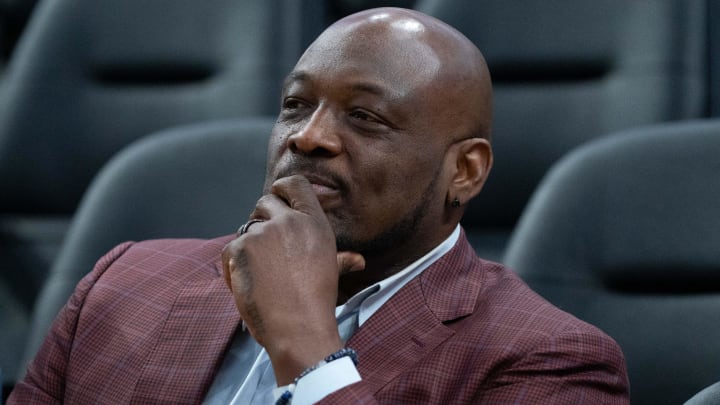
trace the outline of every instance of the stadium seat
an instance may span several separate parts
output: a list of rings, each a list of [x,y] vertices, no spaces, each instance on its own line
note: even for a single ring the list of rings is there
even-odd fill
[[[633,404],[681,403],[719,377],[718,344],[720,340],[720,235],[720,120],[696,120],[624,131],[592,142],[575,150],[558,162],[538,187],[512,236],[504,262],[516,270],[529,285],[559,307],[601,328],[618,341],[626,356]]]
[[[162,131],[130,145],[108,163],[93,182],[84,198],[74,219],[66,240],[42,290],[35,311],[24,363],[33,357],[57,313],[69,297],[78,281],[91,270],[95,262],[114,246],[124,241],[171,237],[213,237],[234,233],[240,225],[246,221],[262,191],[268,137],[275,119],[271,118],[239,119],[186,126]]]
[[[322,29],[322,3],[309,0],[155,0],[42,0],[37,4],[4,75],[0,95],[0,266],[0,323],[10,331],[0,335],[0,364],[5,376],[14,376],[18,343],[23,342],[32,305],[63,239],[71,216],[93,175],[114,152],[141,136],[168,127],[200,121],[277,113],[281,82],[311,39]]]
[[[710,100],[709,105],[710,115],[713,117],[720,117],[720,29],[720,25],[716,23],[708,25],[709,39],[709,43],[707,47],[708,51]],[[720,18],[720,0],[708,0],[708,21],[718,21]]]
[[[464,221],[469,237],[481,256],[493,259],[501,257],[509,235],[530,195],[543,175],[553,162],[573,147],[608,132],[645,124],[706,116],[707,102],[706,56],[707,24],[705,0],[630,1],[624,0],[597,1],[593,0],[550,2],[542,0],[512,1],[443,0],[419,0],[414,7],[439,18],[456,27],[478,45],[488,62],[494,83],[495,103],[494,138],[495,164],[482,194],[473,202]]]
[[[701,391],[688,400],[684,405],[715,405],[720,404],[720,381],[705,388]]]
[[[0,71],[2,71],[13,52],[14,47],[22,33],[37,0],[4,0],[0,2],[0,62],[1,67]],[[2,77],[2,73],[0,72],[0,81]]]

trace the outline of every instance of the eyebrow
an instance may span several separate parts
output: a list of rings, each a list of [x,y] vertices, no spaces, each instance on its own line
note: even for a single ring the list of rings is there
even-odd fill
[[[351,85],[351,91],[354,93],[367,93],[379,96],[386,96],[391,92],[384,87],[371,82],[360,82]],[[286,89],[292,82],[304,82],[311,81],[312,79],[311,75],[303,71],[293,71],[287,75],[283,84]]]
[[[361,92],[373,94],[379,96],[384,96],[388,94],[388,91],[384,88],[378,85],[371,83],[359,83],[351,85],[351,90],[354,92]]]
[[[291,71],[285,78],[283,82],[283,86],[286,87],[291,83],[297,81],[307,81],[311,78],[310,77],[307,73],[300,71]]]

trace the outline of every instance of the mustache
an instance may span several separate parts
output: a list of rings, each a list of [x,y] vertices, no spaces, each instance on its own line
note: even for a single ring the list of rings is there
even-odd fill
[[[304,159],[295,159],[279,169],[276,174],[275,180],[293,175],[314,176],[329,180],[339,191],[345,193],[348,189],[348,181],[340,175],[322,165],[310,160]]]

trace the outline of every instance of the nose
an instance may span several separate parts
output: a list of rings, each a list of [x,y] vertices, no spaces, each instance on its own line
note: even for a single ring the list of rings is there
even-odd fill
[[[331,112],[322,108],[318,108],[296,133],[292,134],[288,139],[288,145],[290,150],[294,152],[306,155],[323,156],[327,157],[336,155],[340,153],[342,149],[342,145],[338,133],[338,125]]]

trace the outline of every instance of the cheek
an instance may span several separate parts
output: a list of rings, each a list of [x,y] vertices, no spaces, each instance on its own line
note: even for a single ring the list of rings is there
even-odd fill
[[[397,194],[403,187],[403,179],[407,177],[404,174],[405,170],[402,164],[390,158],[388,159],[367,170],[369,182],[369,187],[372,193],[377,196]]]
[[[283,129],[280,124],[276,124],[273,128],[268,141],[268,163],[274,162],[283,152],[286,147],[285,139],[288,137],[282,133],[287,131]]]
[[[284,142],[285,137],[275,134],[276,128],[274,128],[268,141],[266,160],[266,169],[265,176],[264,193],[269,193],[269,188],[274,180],[276,167],[280,161],[280,159],[283,154],[286,147],[286,142]]]
[[[355,144],[348,148],[349,165],[352,172],[353,182],[359,186],[363,195],[364,204],[381,203],[390,196],[397,194],[403,188],[403,184],[409,173],[407,155],[403,160],[403,151],[398,148],[389,147],[381,142],[368,142]],[[382,201],[371,201],[378,199]]]
[[[414,207],[426,191],[429,184],[433,181],[433,177],[438,175],[437,165],[428,159],[412,158],[398,159],[399,153],[383,155],[381,159],[374,160],[358,171],[363,179],[363,206],[367,208],[375,208],[377,216],[394,215],[408,207]]]

